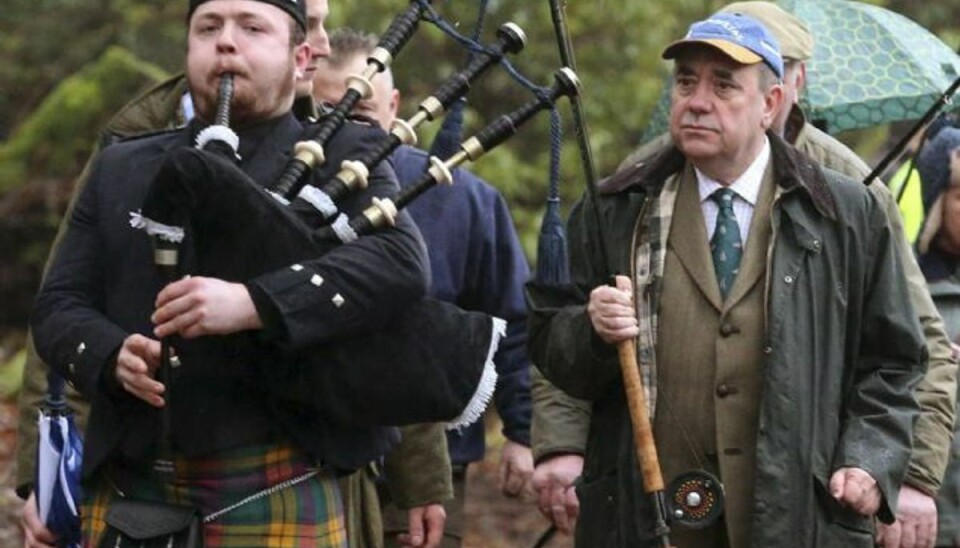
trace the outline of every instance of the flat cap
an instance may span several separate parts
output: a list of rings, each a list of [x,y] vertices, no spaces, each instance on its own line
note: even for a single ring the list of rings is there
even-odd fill
[[[722,8],[719,12],[730,13],[739,13],[754,18],[767,28],[779,43],[782,57],[786,60],[805,61],[813,55],[814,39],[808,27],[799,18],[771,2],[755,0],[730,3]]]

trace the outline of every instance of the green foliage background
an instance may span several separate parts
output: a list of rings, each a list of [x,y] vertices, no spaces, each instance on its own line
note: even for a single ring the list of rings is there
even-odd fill
[[[78,174],[102,124],[143,85],[179,68],[183,54],[183,20],[187,1],[161,2],[154,0],[5,0],[0,15],[0,120],[0,213],[11,211],[48,227],[55,225],[66,200],[36,202],[20,199],[31,185],[66,183]],[[682,34],[689,23],[721,7],[723,0],[566,0],[568,23],[576,54],[593,149],[600,174],[608,173],[637,144],[669,68],[658,56],[664,45]],[[504,192],[532,261],[548,177],[549,119],[543,114],[496,152],[480,160],[473,169]],[[492,43],[496,27],[510,20],[523,27],[528,37],[526,49],[511,60],[516,68],[533,81],[547,86],[560,63],[548,0],[489,0],[483,41]],[[420,99],[430,94],[441,80],[464,62],[465,51],[434,27],[425,23],[394,63],[396,78],[406,100],[400,114],[407,117]],[[467,135],[532,97],[500,69],[484,77],[470,92]],[[954,0],[875,0],[922,23],[955,48],[960,42],[960,5]],[[407,0],[332,0],[328,28],[348,25],[376,32],[384,30],[391,19],[409,4]],[[562,196],[566,208],[583,192],[583,176],[567,105],[561,104],[566,129],[562,158]],[[479,0],[435,0],[436,9],[465,35],[473,32]],[[887,143],[887,127],[846,137],[870,159]],[[38,261],[46,241],[34,242],[28,261]],[[422,141],[428,144],[435,127],[423,130]]]

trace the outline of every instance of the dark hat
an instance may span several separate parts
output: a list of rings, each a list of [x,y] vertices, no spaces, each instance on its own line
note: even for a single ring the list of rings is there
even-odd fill
[[[718,13],[705,20],[691,25],[686,36],[682,39],[671,43],[662,53],[663,59],[672,59],[676,57],[680,49],[688,44],[695,43],[707,45],[717,49],[736,62],[748,65],[764,62],[773,70],[778,78],[783,78],[784,68],[779,43],[763,25],[753,18],[736,13]]]
[[[925,221],[917,242],[918,251],[926,253],[942,222],[940,207],[941,196],[951,184],[960,184],[960,172],[951,175],[952,152],[960,148],[960,128],[946,127],[940,129],[932,140],[924,144],[916,160],[916,167],[921,179],[922,199]]]
[[[939,130],[934,138],[924,145],[917,159],[917,169],[921,179],[922,196],[924,211],[928,212],[936,198],[946,190],[950,183],[951,165],[951,152],[960,147],[960,128],[946,127]]]
[[[306,22],[307,18],[306,11],[306,0],[249,0],[252,1],[258,1],[273,5],[288,13],[297,23],[301,30],[306,31]],[[189,0],[189,10],[187,16],[188,21],[198,6],[210,0]]]

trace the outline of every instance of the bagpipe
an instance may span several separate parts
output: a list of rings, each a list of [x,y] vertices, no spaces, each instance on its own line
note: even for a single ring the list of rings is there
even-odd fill
[[[538,90],[534,99],[500,118],[461,145],[460,151],[446,159],[430,158],[431,165],[420,181],[393,198],[374,199],[368,208],[351,220],[336,208],[338,202],[365,188],[367,175],[401,143],[414,143],[414,127],[436,117],[467,91],[472,80],[507,54],[523,49],[523,31],[511,24],[500,28],[498,44],[477,54],[468,66],[446,81],[435,94],[421,104],[412,120],[398,122],[383,141],[364,143],[365,151],[359,159],[343,161],[339,174],[328,180],[319,180],[315,171],[326,162],[325,146],[339,134],[356,102],[371,91],[369,79],[386,68],[412,34],[428,5],[425,0],[414,0],[383,35],[363,74],[351,76],[345,96],[294,149],[294,157],[275,184],[264,189],[237,166],[237,137],[229,128],[230,77],[222,77],[217,122],[199,134],[197,145],[171,150],[151,184],[135,223],[153,237],[156,266],[169,274],[170,281],[185,274],[178,258],[191,256],[190,273],[241,282],[283,268],[297,269],[298,262],[321,256],[394,224],[398,211],[434,185],[453,182],[451,169],[469,160],[475,160],[507,139],[538,112],[551,107],[560,97],[578,94],[579,82],[571,69],[557,71],[553,87]],[[497,377],[491,361],[505,326],[504,321],[426,297],[386,321],[386,325],[366,333],[286,353],[262,368],[265,389],[280,402],[307,409],[342,425],[395,426],[426,422],[447,422],[452,429],[478,420],[493,392]],[[312,210],[309,221],[302,213],[305,206]]]
[[[420,102],[415,113],[409,120],[395,119],[388,138],[381,141],[363,156],[355,161],[344,162],[339,173],[319,187],[308,185],[302,173],[315,167],[324,160],[322,145],[318,138],[300,143],[296,148],[297,152],[278,182],[271,190],[283,202],[297,197],[311,203],[326,219],[338,214],[335,202],[343,196],[365,187],[370,169],[384,160],[397,148],[403,144],[412,146],[417,144],[416,129],[426,121],[432,121],[444,114],[450,106],[467,92],[472,82],[507,53],[516,53],[522,50],[525,44],[525,35],[519,27],[512,23],[506,23],[497,32],[499,42],[495,47],[479,52],[465,68],[448,78],[433,95]],[[352,106],[361,96],[359,90],[363,90],[363,98],[370,95],[372,87],[368,80],[370,72],[378,67],[378,57],[376,49],[368,62],[368,69],[364,75],[348,77],[348,89],[344,97],[327,120],[327,124],[341,123],[340,112],[345,103]],[[339,234],[340,240],[345,241],[351,237],[346,234]],[[341,226],[335,220],[332,227]],[[319,136],[326,135],[321,129]]]

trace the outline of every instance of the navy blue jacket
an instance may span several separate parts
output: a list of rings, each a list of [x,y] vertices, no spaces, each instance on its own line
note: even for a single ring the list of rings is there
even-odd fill
[[[432,278],[429,295],[440,300],[454,303],[464,309],[481,311],[508,321],[507,335],[501,342],[494,360],[499,377],[494,397],[496,408],[504,423],[503,435],[508,439],[528,446],[531,410],[529,364],[526,352],[526,306],[522,289],[529,276],[529,267],[521,247],[505,201],[497,190],[466,170],[458,169],[454,172],[454,185],[431,188],[406,208],[420,229],[428,248]],[[451,459],[454,464],[463,464],[483,459],[485,448],[483,421],[479,421],[464,430],[447,433]],[[391,157],[401,187],[412,185],[423,176],[429,158],[424,151],[403,145]]]

